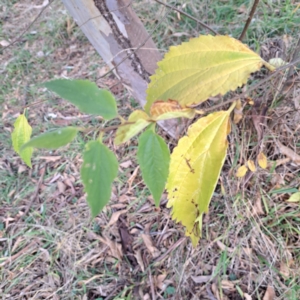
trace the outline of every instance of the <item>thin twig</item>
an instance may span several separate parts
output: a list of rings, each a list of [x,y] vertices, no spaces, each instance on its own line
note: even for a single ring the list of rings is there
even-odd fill
[[[294,50],[293,57],[292,55],[291,63],[296,60],[297,60],[297,59],[300,55],[300,36],[297,43],[297,44]],[[294,71],[294,66],[292,65],[289,70],[288,75],[288,77],[292,76],[292,75]]]
[[[37,198],[39,190],[42,184],[45,173],[46,167],[48,165],[44,164],[46,165],[42,168],[39,180],[37,184],[36,189],[34,193],[31,198],[30,202],[26,208],[24,214],[23,213],[22,218],[24,218],[28,213],[30,209],[33,204],[33,203]]]
[[[168,254],[176,249],[182,242],[186,241],[187,238],[185,237],[180,238],[176,243],[175,243],[163,254],[154,260],[154,265],[159,262],[163,261],[168,255]]]
[[[38,15],[36,17],[26,28],[15,40],[8,45],[2,48],[2,50],[4,50],[10,47],[20,40],[25,34],[33,25],[39,18],[42,14],[49,6],[54,0],[51,0],[46,6],[42,8],[42,9]]]
[[[152,300],[156,300],[154,285],[152,276],[151,272],[151,268],[149,271],[150,290],[151,290]]]
[[[259,0],[254,0],[254,2],[248,18],[246,22],[242,32],[239,38],[240,41],[242,41],[250,24],[257,7],[259,2]]]
[[[185,12],[173,6],[163,2],[159,0],[154,0],[154,1],[163,5],[166,7],[167,7],[184,15],[192,20],[193,20],[199,24],[203,27],[210,31],[216,35],[219,35],[219,33],[206,24],[196,18]]]

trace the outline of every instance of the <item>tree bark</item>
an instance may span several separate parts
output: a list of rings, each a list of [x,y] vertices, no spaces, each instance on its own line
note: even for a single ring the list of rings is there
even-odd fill
[[[147,32],[140,20],[131,7],[131,0],[62,0],[65,6],[76,22],[99,54],[111,69],[114,68],[115,75],[120,79],[123,84],[130,92],[135,99],[143,107],[146,102],[146,91],[150,75],[153,74],[157,66],[157,62],[161,60],[161,56],[152,39]],[[175,120],[161,123],[160,124],[172,137],[176,137],[176,127],[177,122]]]

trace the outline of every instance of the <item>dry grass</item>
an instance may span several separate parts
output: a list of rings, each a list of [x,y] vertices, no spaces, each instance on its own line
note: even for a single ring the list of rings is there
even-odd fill
[[[113,87],[117,81],[113,76],[97,80],[106,70],[104,64],[58,1],[55,1],[24,36],[12,47],[1,54],[0,79],[2,83],[0,94],[2,106],[0,166],[0,295],[2,299],[202,299],[246,299],[247,293],[254,299],[263,299],[267,289],[274,289],[276,296],[268,299],[300,299],[300,247],[299,243],[300,223],[299,205],[286,203],[287,198],[299,188],[299,163],[288,158],[279,142],[299,154],[299,77],[295,76],[285,90],[285,97],[276,97],[282,75],[251,95],[257,104],[245,107],[243,120],[233,127],[228,155],[218,186],[203,224],[203,238],[196,249],[192,248],[190,241],[184,238],[183,228],[171,220],[169,211],[166,207],[166,194],[159,209],[155,207],[147,189],[142,181],[135,159],[137,139],[125,147],[114,148],[112,141],[113,135],[107,137],[106,142],[115,152],[121,164],[119,176],[114,185],[111,202],[95,220],[91,221],[79,177],[82,150],[86,141],[93,138],[93,133],[87,136],[79,136],[73,144],[57,151],[40,151],[34,155],[32,171],[26,168],[12,150],[10,136],[15,118],[29,104],[29,120],[36,133],[58,126],[74,124],[99,126],[99,120],[83,115],[65,102],[50,95],[38,84],[54,77],[85,78],[96,81],[99,87]],[[300,11],[291,12],[296,8],[294,1],[262,1],[255,25],[250,28],[247,42],[256,50],[264,43],[267,53],[271,52],[274,37],[280,37],[288,47],[284,52],[289,58],[294,48]],[[142,0],[133,4],[163,52],[170,44],[177,44],[204,31],[188,19],[166,10],[151,1]],[[214,1],[186,1],[183,9],[205,21],[216,30],[237,36],[247,15],[248,0],[244,7],[244,1]],[[43,1],[26,1],[16,2],[5,0],[1,8],[1,40],[13,40],[41,10],[33,5],[41,5]],[[236,168],[250,159],[255,160],[260,150],[266,154],[270,165],[267,170],[259,169],[240,180],[235,177]],[[127,116],[136,106],[123,88],[114,89],[122,116]],[[266,75],[262,72],[253,76],[253,82]],[[265,104],[269,105],[267,116],[263,114]],[[168,141],[171,148],[175,146],[175,141]]]

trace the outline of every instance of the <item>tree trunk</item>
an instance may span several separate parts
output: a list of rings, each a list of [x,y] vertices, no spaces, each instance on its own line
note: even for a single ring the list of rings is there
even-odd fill
[[[140,104],[143,107],[146,102],[146,91],[149,80],[149,76],[154,73],[161,56],[152,39],[148,34],[142,23],[133,10],[130,5],[132,0],[62,0],[65,6],[99,54],[111,69],[114,68],[114,73],[121,81]],[[159,125],[166,130],[172,137],[176,137],[176,121],[165,121]]]

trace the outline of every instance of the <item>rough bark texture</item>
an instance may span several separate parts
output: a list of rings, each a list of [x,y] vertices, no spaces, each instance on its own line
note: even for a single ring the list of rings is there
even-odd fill
[[[62,0],[65,6],[99,54],[110,68],[116,67],[114,73],[122,82],[135,98],[143,107],[146,101],[146,91],[149,80],[149,76],[154,73],[161,56],[154,43],[130,5],[131,0]],[[159,124],[172,136],[176,137],[176,126],[177,122],[173,121]],[[136,51],[141,45],[143,46]]]

